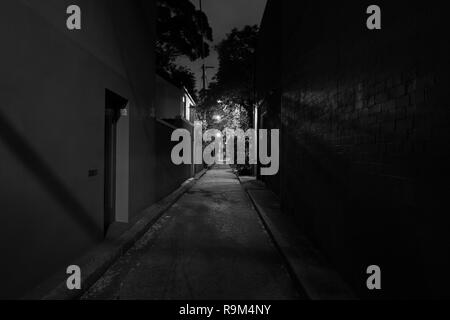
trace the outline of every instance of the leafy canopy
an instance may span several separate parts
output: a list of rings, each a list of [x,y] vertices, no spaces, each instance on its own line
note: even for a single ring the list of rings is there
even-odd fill
[[[219,70],[214,80],[206,91],[202,93],[201,107],[205,118],[212,126],[224,126],[220,123],[217,123],[213,118],[218,115],[229,123],[237,124],[238,122],[241,128],[249,127],[255,101],[255,56],[259,30],[258,26],[246,26],[240,30],[235,28],[215,48],[218,53],[219,65]],[[230,114],[240,119],[230,120]]]
[[[190,92],[195,93],[195,76],[188,68],[177,65],[176,62],[177,58],[184,56],[193,61],[209,55],[210,49],[208,42],[213,40],[211,28],[207,16],[196,8],[189,0],[157,0],[157,27],[156,56],[156,63],[158,72],[168,77],[178,85],[185,86]]]

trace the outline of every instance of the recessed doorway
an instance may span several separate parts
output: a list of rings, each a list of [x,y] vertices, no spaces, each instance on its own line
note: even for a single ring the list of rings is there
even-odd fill
[[[128,222],[128,197],[129,135],[128,100],[111,91],[106,88],[105,95],[105,133],[104,156],[104,233],[106,234],[110,226],[116,222]]]

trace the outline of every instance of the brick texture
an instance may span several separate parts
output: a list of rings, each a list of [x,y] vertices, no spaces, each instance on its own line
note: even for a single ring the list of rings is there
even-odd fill
[[[334,3],[322,1],[281,1],[275,10],[274,1],[270,1],[263,21],[259,57],[260,74],[259,90],[264,100],[265,117],[262,122],[267,128],[281,128],[281,174],[266,181],[281,196],[284,213],[296,216],[301,231],[310,236],[361,297],[372,298],[409,297],[449,297],[446,287],[450,284],[446,273],[450,266],[450,257],[448,187],[450,150],[449,59],[450,54],[445,12],[441,4],[428,2],[417,5],[403,1],[379,2],[382,12],[382,30],[370,31],[365,27],[367,3],[354,1]],[[383,273],[383,291],[371,292],[366,289],[366,267],[373,264],[380,265]],[[274,50],[269,43],[275,38],[270,29],[280,29],[282,42],[280,51]],[[278,68],[263,76],[267,59],[274,59],[275,54],[279,59]]]

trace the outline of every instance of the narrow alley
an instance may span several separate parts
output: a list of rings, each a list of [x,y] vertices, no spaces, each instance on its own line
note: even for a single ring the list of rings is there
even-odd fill
[[[281,257],[264,228],[245,191],[229,166],[217,166],[210,170],[185,194],[170,208],[148,232],[91,287],[81,299],[252,299],[300,299],[305,297],[295,286],[285,266]]]
[[[0,275],[0,300],[153,300],[165,300],[162,310],[183,319],[179,304],[230,305],[273,304],[272,318],[287,305],[304,315],[304,306],[315,300],[361,300],[450,299],[450,188],[450,47],[447,8],[437,1],[376,1],[274,0],[80,0],[76,1],[0,0],[0,98]]]

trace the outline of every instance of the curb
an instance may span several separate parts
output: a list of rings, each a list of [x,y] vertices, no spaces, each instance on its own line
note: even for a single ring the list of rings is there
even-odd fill
[[[306,238],[302,237],[294,243],[288,240],[272,221],[266,211],[264,207],[259,204],[252,193],[258,191],[258,189],[253,190],[244,188],[272,241],[281,254],[287,264],[290,273],[299,284],[308,297],[312,300],[356,300],[357,298],[348,284],[343,280],[339,274],[325,263],[323,258],[310,242]],[[259,189],[268,192],[272,192],[266,189]],[[242,185],[242,180],[238,177],[238,179]]]
[[[151,227],[179,198],[193,187],[196,183],[209,169],[203,169],[201,172],[197,173],[195,177],[188,180],[172,193],[148,208],[141,215],[142,217],[116,240],[112,241],[105,241],[97,246],[77,261],[76,265],[78,265],[82,271],[82,290],[68,290],[66,284],[66,274],[55,276],[37,288],[30,294],[26,295],[24,299],[29,300],[72,300],[79,299],[107,270],[110,266],[114,263],[146,233]]]

